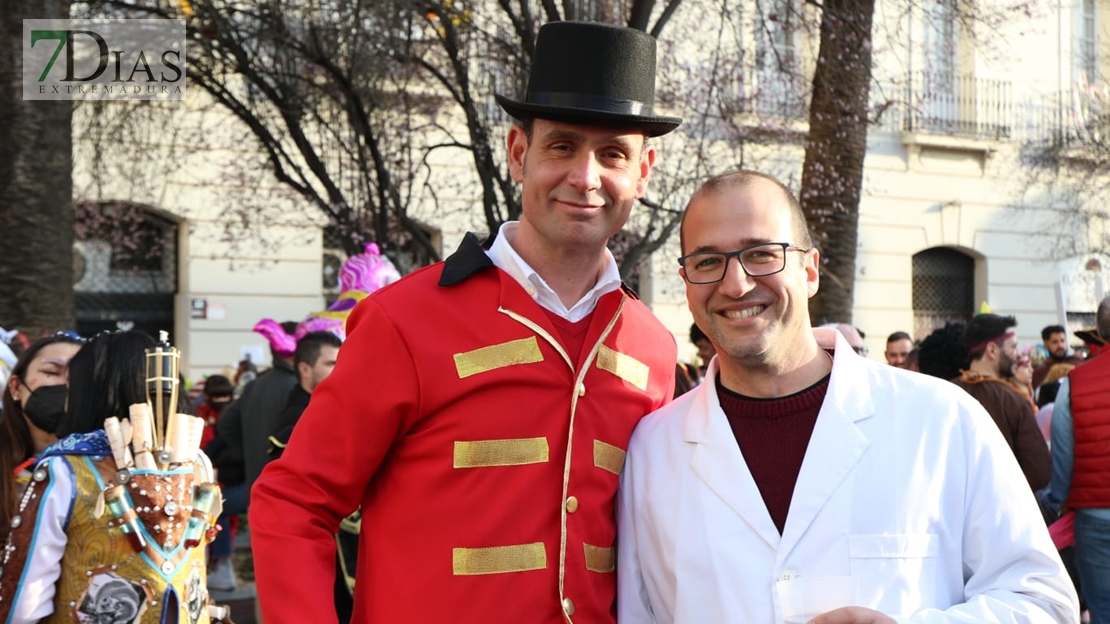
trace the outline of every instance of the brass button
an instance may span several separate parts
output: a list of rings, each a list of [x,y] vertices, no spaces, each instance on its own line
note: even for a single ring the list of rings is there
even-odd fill
[[[566,501],[566,508],[569,513],[573,513],[577,511],[579,505],[578,500],[575,496],[569,496]]]
[[[573,616],[575,612],[575,606],[573,601],[569,598],[564,598],[562,601],[562,605],[564,613],[568,616]]]
[[[586,393],[586,388],[583,382],[578,385],[577,392],[580,397],[585,395]]]

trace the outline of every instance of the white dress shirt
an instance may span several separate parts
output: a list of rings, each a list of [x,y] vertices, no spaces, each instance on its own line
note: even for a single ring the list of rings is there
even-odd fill
[[[551,286],[516,252],[512,245],[512,240],[516,235],[519,221],[511,221],[503,224],[493,244],[487,253],[495,265],[513,277],[540,306],[572,322],[578,322],[590,314],[602,296],[618,289],[621,283],[618,267],[609,249],[604,250],[605,265],[593,288],[584,295],[581,299],[568,309]]]

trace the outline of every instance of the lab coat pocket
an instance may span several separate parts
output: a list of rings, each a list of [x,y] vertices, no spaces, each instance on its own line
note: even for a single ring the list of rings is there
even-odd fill
[[[849,535],[849,552],[852,576],[859,578],[859,597],[862,605],[878,609],[891,616],[911,613],[934,601],[935,595],[944,586],[939,582],[938,573],[939,537],[935,534],[884,534],[880,535]]]

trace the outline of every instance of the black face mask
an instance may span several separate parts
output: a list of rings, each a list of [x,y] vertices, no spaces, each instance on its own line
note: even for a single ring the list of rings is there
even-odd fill
[[[21,409],[24,413],[36,427],[48,433],[56,433],[57,426],[65,414],[68,391],[67,386],[63,384],[56,385],[42,386],[32,391],[31,395],[24,403]]]

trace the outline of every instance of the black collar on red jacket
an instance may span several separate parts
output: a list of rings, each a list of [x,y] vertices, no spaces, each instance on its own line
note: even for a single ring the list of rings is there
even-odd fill
[[[446,258],[438,285],[442,287],[452,286],[465,280],[482,269],[496,267],[486,252],[493,243],[495,236],[491,236],[481,243],[475,233],[467,232],[456,251]],[[622,282],[621,288],[632,298],[639,299],[638,294]]]
[[[452,286],[461,282],[481,269],[496,267],[486,252],[494,239],[493,235],[483,243],[479,242],[477,235],[471,232],[467,232],[459,246],[453,254],[446,258],[438,285],[442,287]]]

